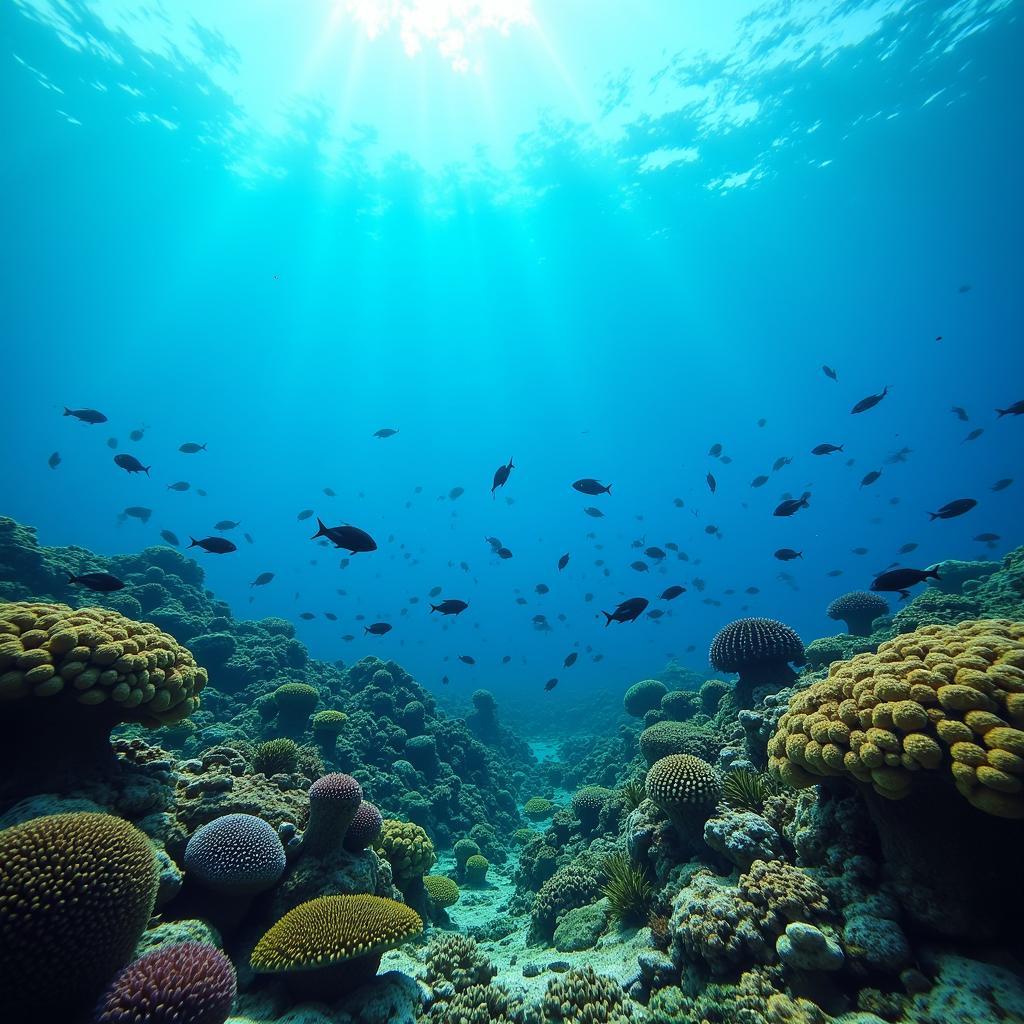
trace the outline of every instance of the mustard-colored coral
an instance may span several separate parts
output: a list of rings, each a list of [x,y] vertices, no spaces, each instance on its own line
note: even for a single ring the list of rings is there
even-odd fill
[[[423,876],[435,862],[435,852],[432,842],[423,828],[416,824],[390,819],[384,819],[380,836],[374,844],[375,850],[386,858],[391,865],[396,882],[400,883]]]
[[[102,706],[115,711],[116,720],[140,722],[149,726],[171,724],[189,716],[199,705],[199,694],[207,682],[206,670],[198,666],[190,652],[173,638],[150,623],[134,621],[114,611],[96,607],[73,609],[63,604],[19,602],[0,605],[0,704],[46,699],[66,705],[74,703],[88,707]]]
[[[876,654],[861,654],[848,661],[832,663],[829,677],[794,695],[768,748],[770,768],[784,782],[797,788],[814,784],[821,776],[848,776],[873,787],[878,794],[895,800],[908,796],[919,773],[948,770],[958,791],[976,808],[999,817],[1024,819],[1024,623],[1001,620],[976,620],[949,626],[929,625],[881,644]]]
[[[440,875],[426,875],[423,879],[424,888],[433,903],[443,909],[454,905],[460,899],[460,891],[456,882],[446,876]]]

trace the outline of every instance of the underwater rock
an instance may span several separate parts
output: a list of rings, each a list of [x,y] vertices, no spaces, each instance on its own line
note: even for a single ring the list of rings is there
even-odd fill
[[[606,929],[608,922],[608,913],[606,901],[596,903],[571,909],[564,914],[554,930],[552,945],[560,952],[574,952],[592,948]]]
[[[159,948],[184,942],[199,942],[219,948],[223,947],[221,936],[207,921],[200,919],[184,919],[157,924],[144,932],[136,947],[135,958]]]
[[[783,846],[782,838],[773,826],[761,816],[750,811],[739,811],[721,806],[714,816],[704,824],[704,839],[710,848],[721,854],[742,870],[748,869],[755,860],[773,860],[781,857]]]
[[[899,924],[893,920],[864,913],[848,915],[843,930],[843,944],[849,956],[862,962],[873,970],[885,973],[897,974],[911,962],[911,950],[905,934]]]
[[[787,967],[812,971],[835,971],[841,969],[846,959],[840,944],[817,927],[804,922],[794,922],[786,926],[785,932],[776,939],[776,952],[781,962]]]
[[[1019,975],[1003,967],[946,953],[940,953],[933,957],[930,966],[935,974],[934,985],[926,992],[915,995],[907,1008],[905,1020],[910,1024],[931,1024],[936,1021],[969,1024],[990,1024],[995,1021],[1024,1021],[1024,982]]]
[[[971,582],[976,582],[986,579],[1001,568],[1001,563],[989,560],[966,561],[950,559],[937,563],[934,567],[939,571],[939,579],[929,579],[928,588],[935,589],[947,594],[962,594],[966,592],[965,585]]]

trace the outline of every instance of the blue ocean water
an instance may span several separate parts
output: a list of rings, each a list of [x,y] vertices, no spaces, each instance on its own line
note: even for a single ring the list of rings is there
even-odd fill
[[[0,10],[4,221],[0,291],[4,340],[3,513],[38,527],[41,541],[112,553],[213,534],[218,520],[236,521],[234,554],[199,554],[210,587],[241,616],[291,618],[314,656],[351,662],[368,653],[399,659],[425,686],[463,696],[485,685],[501,699],[567,701],[659,673],[670,659],[704,673],[713,633],[741,614],[779,618],[808,640],[837,631],[824,608],[889,566],[997,556],[1020,541],[1022,479],[996,492],[996,480],[1019,477],[1024,419],[995,413],[1024,398],[1019,3],[725,3],[713,16],[690,4],[652,2],[641,15],[612,4],[483,4],[479,21],[438,32],[382,6],[371,25],[356,15],[370,5],[313,3],[289,20],[232,4],[14,1]],[[372,533],[379,550],[351,557],[314,543],[307,508],[329,525],[349,522]],[[608,627],[601,613],[636,595],[666,614]],[[456,620],[429,613],[431,588],[470,604]],[[964,517],[930,522],[928,513],[964,496],[979,503]],[[788,519],[771,515],[782,497],[810,492],[809,506]],[[587,498],[569,486],[582,476],[612,484],[611,493]],[[92,426],[62,415],[63,407],[100,409],[109,421]],[[150,473],[129,476],[112,462],[116,453],[134,454]],[[511,456],[516,468],[492,499],[492,473]],[[850,407],[889,386],[884,401],[858,416]],[[118,516],[131,505],[153,509],[148,523]],[[810,455],[822,441],[844,445],[842,454]],[[670,604],[657,596],[673,583],[688,589]],[[394,625],[385,637],[363,634],[377,620]],[[494,556],[486,538],[497,537],[513,557]],[[783,564],[772,553],[785,546],[803,557]]]

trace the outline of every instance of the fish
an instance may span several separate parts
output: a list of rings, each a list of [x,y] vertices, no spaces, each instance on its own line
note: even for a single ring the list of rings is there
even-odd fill
[[[455,486],[449,491],[448,496],[449,500],[453,501],[458,499],[464,492],[464,488],[460,486]]]
[[[396,428],[381,428],[373,433],[372,437],[383,439],[389,438],[395,435],[400,431]]]
[[[709,472],[706,476],[706,481],[710,491],[713,495],[716,492],[717,484],[715,477]]]
[[[58,467],[62,460],[58,451],[54,451],[49,457],[47,461],[49,468],[54,469]]]
[[[363,552],[371,552],[377,550],[377,544],[370,535],[363,530],[347,524],[334,527],[327,527],[318,516],[317,518],[318,530],[310,539],[314,540],[320,537],[325,537],[334,544],[336,548],[348,550],[352,554]]]
[[[630,564],[630,568],[634,569],[635,571],[642,572],[647,572],[649,568],[645,562],[637,560]]]
[[[1016,402],[1004,409],[996,409],[998,419],[1006,415],[1011,415],[1018,416],[1024,414],[1024,399],[1023,399]]]
[[[570,667],[575,664],[578,658],[578,652],[570,652],[565,658],[563,662],[563,667],[566,668]]]
[[[935,513],[929,512],[930,521],[937,519],[949,519],[957,517],[966,513],[972,509],[977,505],[977,500],[970,498],[962,498],[950,502],[943,506]]]
[[[851,548],[851,553],[860,556],[866,555],[870,549],[863,547],[857,547],[852,549]]]
[[[700,578],[694,578],[692,582],[695,588],[699,592],[703,592],[707,582]]]
[[[498,557],[504,560],[510,559],[514,556],[512,552],[509,548],[502,546],[495,553]]]
[[[222,531],[226,531],[237,528],[240,524],[240,521],[222,520],[215,523],[215,529]]]
[[[904,544],[898,549],[898,553],[903,554],[911,553],[919,547],[918,542],[909,542]]]
[[[751,481],[750,486],[753,488],[758,488],[764,485],[768,481],[769,477],[765,475],[758,475]]]
[[[201,488],[197,488],[195,493],[201,497],[207,497],[207,492]]]
[[[779,470],[792,462],[792,458],[788,457],[780,457],[773,462],[772,471],[774,472]]]
[[[954,413],[961,421],[968,421],[969,417],[965,409],[961,407],[953,406],[950,411]]]
[[[744,592],[749,595],[755,595],[761,592],[757,586],[751,586],[746,588]]]
[[[557,685],[558,681],[557,677],[553,677],[546,682],[544,686],[544,691],[550,691],[554,689]]]
[[[324,617],[330,621],[337,621],[337,615],[332,612],[324,612]]]
[[[489,544],[493,552],[497,552],[503,545],[499,538],[495,537],[486,537],[485,542]]]
[[[649,603],[646,598],[636,597],[625,600],[618,604],[612,613],[602,611],[606,618],[606,627],[613,621],[623,623],[635,621],[646,609]]]
[[[677,497],[673,499],[673,505],[677,508],[682,508],[686,505],[683,499]]]
[[[538,583],[534,589],[537,594],[542,595],[549,593],[550,588],[546,584],[542,583]]]
[[[656,560],[660,560],[666,558],[666,552],[657,546],[646,547],[644,551],[645,555]]]
[[[677,544],[674,542],[666,542],[665,547],[667,549],[674,552],[678,552],[679,549]]]
[[[1004,478],[997,481],[990,489],[995,492],[1001,491],[1011,486],[1013,482],[1013,478]]]
[[[937,569],[929,569],[921,570],[909,568],[897,568],[882,573],[876,576],[871,585],[870,590],[877,592],[900,592],[902,600],[910,597],[908,588],[929,579],[941,580]]]
[[[64,406],[63,416],[71,416],[76,418],[85,423],[93,425],[105,422],[107,422],[107,416],[100,412],[94,409],[85,408],[74,410]]]
[[[392,625],[385,622],[377,622],[365,627],[364,628],[364,635],[368,633],[372,635],[379,636],[385,635],[393,629]]]
[[[261,573],[250,583],[250,587],[263,586],[269,583],[273,580],[275,575],[273,572],[266,571]]]
[[[646,613],[648,618],[656,621],[664,616],[665,612],[661,609],[654,609]]]
[[[784,561],[788,561],[803,557],[802,553],[789,548],[779,548],[774,553],[774,557],[779,560]]]
[[[834,445],[830,443],[823,443],[816,446],[811,450],[811,454],[819,456],[823,455],[827,455],[838,452],[842,452],[844,449],[844,445]]]
[[[585,494],[593,496],[599,495],[603,493],[611,493],[611,485],[604,485],[595,479],[591,478],[581,478],[572,483],[572,487],[579,492]]]
[[[774,510],[773,515],[777,517],[786,517],[791,516],[796,513],[799,509],[809,507],[809,502],[810,492],[804,492],[800,499],[792,498],[783,500]]]
[[[144,523],[148,522],[152,515],[153,510],[147,507],[137,506],[125,507],[123,514],[124,516],[138,519]]]
[[[832,577],[837,577],[843,574],[843,570],[839,569],[834,569],[827,572],[825,576]]]
[[[886,459],[885,462],[890,465],[904,463],[907,461],[907,455],[911,454],[913,450],[908,447],[904,447],[899,450],[890,454]]]
[[[300,613],[299,617],[304,620],[309,621],[315,618],[315,614],[307,611]]]
[[[825,364],[821,367],[823,374],[834,381],[839,380],[835,369]]]
[[[435,605],[431,603],[431,613],[438,612],[444,615],[458,615],[469,607],[468,602],[458,599],[446,599]]]
[[[501,660],[502,665],[503,664],[508,664],[511,660],[511,656],[509,655],[504,655]]]
[[[130,474],[145,472],[148,477],[151,466],[145,466],[134,456],[127,454],[117,454],[113,459],[116,465],[123,469]]]
[[[589,516],[595,518],[600,518],[604,516],[603,512],[601,510],[594,507],[585,507],[584,512]]]
[[[469,655],[459,655],[458,660],[463,663],[471,666],[476,664],[475,660],[476,659]]]
[[[870,395],[857,402],[851,409],[851,414],[858,414],[872,408],[880,402],[888,394],[888,385],[886,385],[881,393],[874,395]]]
[[[733,461],[731,457],[727,455],[722,455],[719,460],[722,464],[729,465]]]
[[[142,440],[146,428],[136,428],[131,431],[129,435],[131,441],[136,442]]]
[[[247,543],[252,544],[254,543],[253,537],[247,532],[243,533],[243,535]]]
[[[73,575],[69,574],[67,582],[70,585],[80,585],[97,592],[109,593],[121,590],[126,585],[118,578],[109,573],[99,572],[92,572],[79,575]]]
[[[431,597],[436,597],[441,593],[442,589],[440,586],[435,586],[429,591],[428,596]]]
[[[493,500],[496,489],[505,485],[514,466],[511,456],[507,464],[500,466],[494,473],[491,491]]]
[[[881,470],[875,470],[867,473],[862,479],[859,487],[869,486],[878,480],[881,475]]]
[[[193,454],[207,450],[207,445],[193,442],[187,442],[179,446],[179,452],[187,454]]]
[[[111,437],[106,440],[107,447],[112,450],[116,450],[119,444],[118,439],[114,437]]]
[[[322,490],[325,496],[332,497],[336,497],[336,492],[332,488],[328,487],[324,487]]]
[[[965,436],[963,443],[974,441],[984,433],[984,428],[978,428],[974,429]]]
[[[167,488],[178,492],[183,492],[189,490],[190,484],[184,481],[179,481],[167,486]]]
[[[990,543],[1001,539],[1000,535],[990,532],[978,534],[972,539],[978,542]]]
[[[660,599],[668,601],[672,600],[684,593],[686,588],[680,585],[672,585],[664,590],[660,595]]]
[[[760,418],[757,422],[757,426],[759,427],[763,427],[767,424],[767,419],[765,418]]]
[[[198,546],[210,553],[224,554],[237,550],[236,545],[228,539],[220,537],[210,537],[198,540],[194,538],[190,537],[190,542],[189,548]]]
[[[570,559],[570,554],[565,552],[559,559],[557,565],[558,570],[561,571],[566,567]]]
[[[309,509],[303,509],[297,514],[296,519],[299,521],[303,521],[313,516],[315,510]]]
[[[720,443],[715,443],[709,448],[708,455],[715,458],[719,457],[721,454],[724,446]]]
[[[179,539],[172,531],[164,529],[160,531],[160,537],[169,544],[176,547],[181,545]]]

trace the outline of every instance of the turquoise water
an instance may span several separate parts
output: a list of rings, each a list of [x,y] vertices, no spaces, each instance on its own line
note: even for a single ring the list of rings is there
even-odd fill
[[[1023,398],[1018,3],[756,4],[651,3],[642,17],[614,4],[468,4],[461,20],[443,3],[425,21],[408,5],[309,4],[290,14],[226,4],[15,1],[1,11],[5,221],[0,299],[4,322],[5,442],[0,453],[5,513],[39,528],[41,541],[110,553],[140,550],[169,529],[185,544],[231,519],[236,553],[201,555],[209,586],[240,615],[289,617],[315,657],[351,662],[368,653],[397,658],[426,686],[464,695],[481,685],[508,699],[558,677],[555,702],[659,672],[670,657],[703,674],[713,633],[744,613],[782,619],[808,639],[833,630],[826,605],[895,562],[916,567],[991,554],[978,534],[997,533],[995,556],[1020,541],[1021,483],[993,492],[994,482],[1018,475],[1023,419],[994,413]],[[370,531],[379,548],[339,568],[340,552],[314,545],[304,511]],[[639,595],[665,616],[606,627],[601,613]],[[428,613],[431,588],[470,604],[457,621]],[[979,504],[962,518],[930,522],[927,513],[964,496]],[[781,499],[811,491],[810,506],[789,519],[771,515]],[[584,476],[612,484],[611,494],[586,498],[569,485]],[[117,452],[136,455],[151,473],[129,476],[111,461]],[[62,416],[64,406],[102,410],[99,426]],[[492,473],[511,456],[516,468],[492,500]],[[890,386],[878,407],[851,417],[853,403]],[[153,510],[148,523],[117,517],[131,505]],[[484,538],[497,536],[513,558],[498,559]],[[820,442],[845,445],[841,454],[811,456]],[[671,604],[657,596],[673,583],[688,589]],[[394,625],[386,637],[363,634],[377,620]],[[787,546],[804,557],[782,564],[772,553]],[[208,446],[193,456],[177,451],[184,441]],[[707,455],[717,442],[731,463]]]

